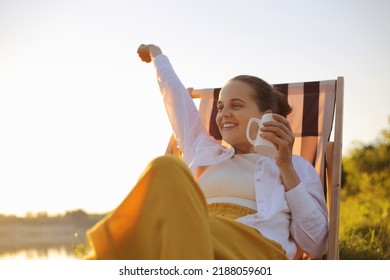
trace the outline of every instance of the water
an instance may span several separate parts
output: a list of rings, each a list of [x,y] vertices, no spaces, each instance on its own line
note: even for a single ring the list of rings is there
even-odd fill
[[[86,247],[86,238],[85,229],[79,229],[72,225],[54,224],[43,224],[15,223],[13,224],[0,225],[0,260],[58,260],[79,259],[81,254],[85,253]]]
[[[75,254],[73,250],[64,246],[58,247],[34,248],[14,250],[2,251],[0,253],[0,260],[71,260],[75,260],[79,259]]]

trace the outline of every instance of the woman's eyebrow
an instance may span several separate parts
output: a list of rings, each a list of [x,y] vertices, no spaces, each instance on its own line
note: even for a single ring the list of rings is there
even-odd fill
[[[243,100],[238,98],[234,98],[230,100],[230,102],[234,102],[237,101],[245,103],[247,103]]]
[[[237,102],[247,103],[243,100],[238,98],[234,98],[227,101],[228,102],[234,102],[239,101]],[[218,100],[217,104],[222,104],[225,102],[219,101]]]

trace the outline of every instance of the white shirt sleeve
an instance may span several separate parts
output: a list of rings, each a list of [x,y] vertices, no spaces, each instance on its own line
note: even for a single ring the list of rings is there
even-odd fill
[[[285,194],[291,211],[292,218],[290,228],[290,232],[299,247],[313,258],[321,258],[325,253],[327,249],[328,219],[327,207],[325,203],[324,192],[320,179],[317,173],[310,163],[299,157],[294,157],[294,165],[296,166],[296,170],[301,180],[300,184]]]
[[[216,141],[208,132],[202,123],[200,115],[189,93],[176,74],[171,64],[165,55],[159,55],[154,60],[159,85],[169,119],[176,139],[183,154],[183,159],[190,168],[198,157],[203,159],[208,157],[213,158],[219,154],[220,145],[216,145]]]

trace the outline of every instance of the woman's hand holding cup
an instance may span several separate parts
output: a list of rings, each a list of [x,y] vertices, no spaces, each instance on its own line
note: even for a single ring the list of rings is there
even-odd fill
[[[247,128],[246,135],[248,140],[254,147],[254,151],[257,153],[267,156],[271,157],[275,157],[277,154],[277,148],[275,144],[268,140],[262,137],[261,136],[261,129],[263,126],[263,122],[273,121],[274,120],[271,113],[267,113],[269,114],[264,114],[261,119],[257,118],[251,118],[248,123]],[[253,123],[258,125],[258,129],[256,132],[256,137],[254,138],[251,137],[251,132]]]

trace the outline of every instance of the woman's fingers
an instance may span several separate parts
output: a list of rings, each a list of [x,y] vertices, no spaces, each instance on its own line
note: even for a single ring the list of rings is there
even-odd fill
[[[152,61],[152,59],[163,53],[162,52],[161,49],[157,46],[152,44],[144,45],[146,44],[141,44],[137,51],[138,55],[140,56],[141,60],[148,63]]]
[[[262,133],[261,136],[269,140],[278,146],[280,150],[283,146],[292,149],[293,144],[295,139],[293,134],[291,130],[291,127],[287,119],[277,114],[273,114],[274,120],[276,121],[271,121],[263,123],[264,126],[261,129]]]
[[[147,63],[151,62],[152,59],[151,58],[149,48],[147,45],[141,44],[137,50],[137,52],[142,61],[143,61]]]
[[[274,117],[275,121],[279,122],[279,124],[283,124],[283,128],[286,133],[291,132],[292,134],[292,130],[290,124],[288,120],[282,116],[277,114],[273,114],[273,119]],[[277,123],[276,125],[278,125]],[[285,128],[287,129],[284,129]]]
[[[264,132],[271,132],[282,138],[286,138],[284,137],[286,136],[290,138],[294,138],[291,128],[291,127],[287,119],[286,119],[281,116],[275,114],[273,115],[277,117],[274,117],[275,121],[264,122],[261,130]]]

